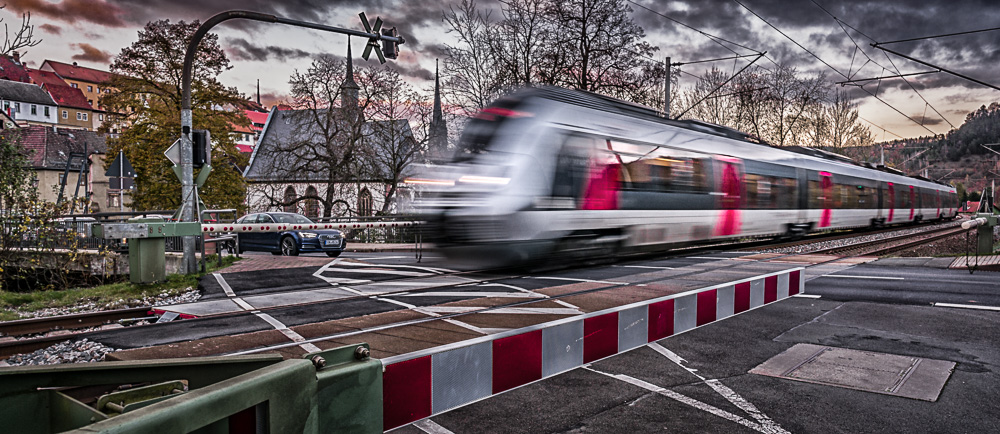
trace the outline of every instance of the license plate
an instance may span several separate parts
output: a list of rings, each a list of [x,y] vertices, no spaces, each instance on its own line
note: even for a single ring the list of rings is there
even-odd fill
[[[325,246],[337,246],[339,245],[339,241],[333,240],[328,240],[324,241],[324,243]]]

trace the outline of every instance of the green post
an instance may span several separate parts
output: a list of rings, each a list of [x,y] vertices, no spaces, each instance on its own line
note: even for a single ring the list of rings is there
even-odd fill
[[[317,372],[316,416],[318,415],[318,433],[381,433],[383,420],[382,403],[382,362],[369,357],[370,351],[368,344],[362,343],[309,354],[303,357],[322,367]]]
[[[989,255],[993,254],[993,238],[994,229],[998,223],[998,216],[987,213],[980,213],[975,216],[975,218],[986,218],[986,223],[977,227],[977,253],[980,255]]]
[[[129,240],[129,267],[130,281],[133,283],[151,283],[165,280],[165,238],[159,237],[157,238],[135,238]]]

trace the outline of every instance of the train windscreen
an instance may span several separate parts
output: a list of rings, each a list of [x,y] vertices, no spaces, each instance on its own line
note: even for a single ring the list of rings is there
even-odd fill
[[[471,160],[490,151],[504,151],[496,147],[503,142],[494,140],[501,127],[517,119],[527,118],[533,115],[523,111],[516,110],[521,104],[521,99],[509,98],[502,98],[478,113],[469,121],[464,130],[454,157],[454,162],[463,162]]]

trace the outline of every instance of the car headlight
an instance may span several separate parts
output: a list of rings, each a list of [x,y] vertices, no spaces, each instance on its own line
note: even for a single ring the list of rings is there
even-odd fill
[[[300,232],[300,236],[301,236],[304,238],[316,238],[318,235],[316,233],[310,232]]]

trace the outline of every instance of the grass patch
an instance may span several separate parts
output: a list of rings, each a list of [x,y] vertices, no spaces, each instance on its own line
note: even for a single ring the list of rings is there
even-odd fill
[[[56,308],[80,305],[90,301],[103,309],[116,309],[142,305],[141,300],[147,297],[157,296],[161,294],[174,295],[180,294],[190,288],[197,288],[198,278],[205,274],[171,274],[163,282],[148,284],[134,284],[130,282],[119,282],[90,287],[74,288],[70,289],[28,292],[12,292],[0,290],[0,321],[20,319],[18,312],[29,312],[47,308]],[[207,274],[229,266],[239,259],[232,256],[223,257],[223,265],[219,267],[216,259],[206,258]]]

